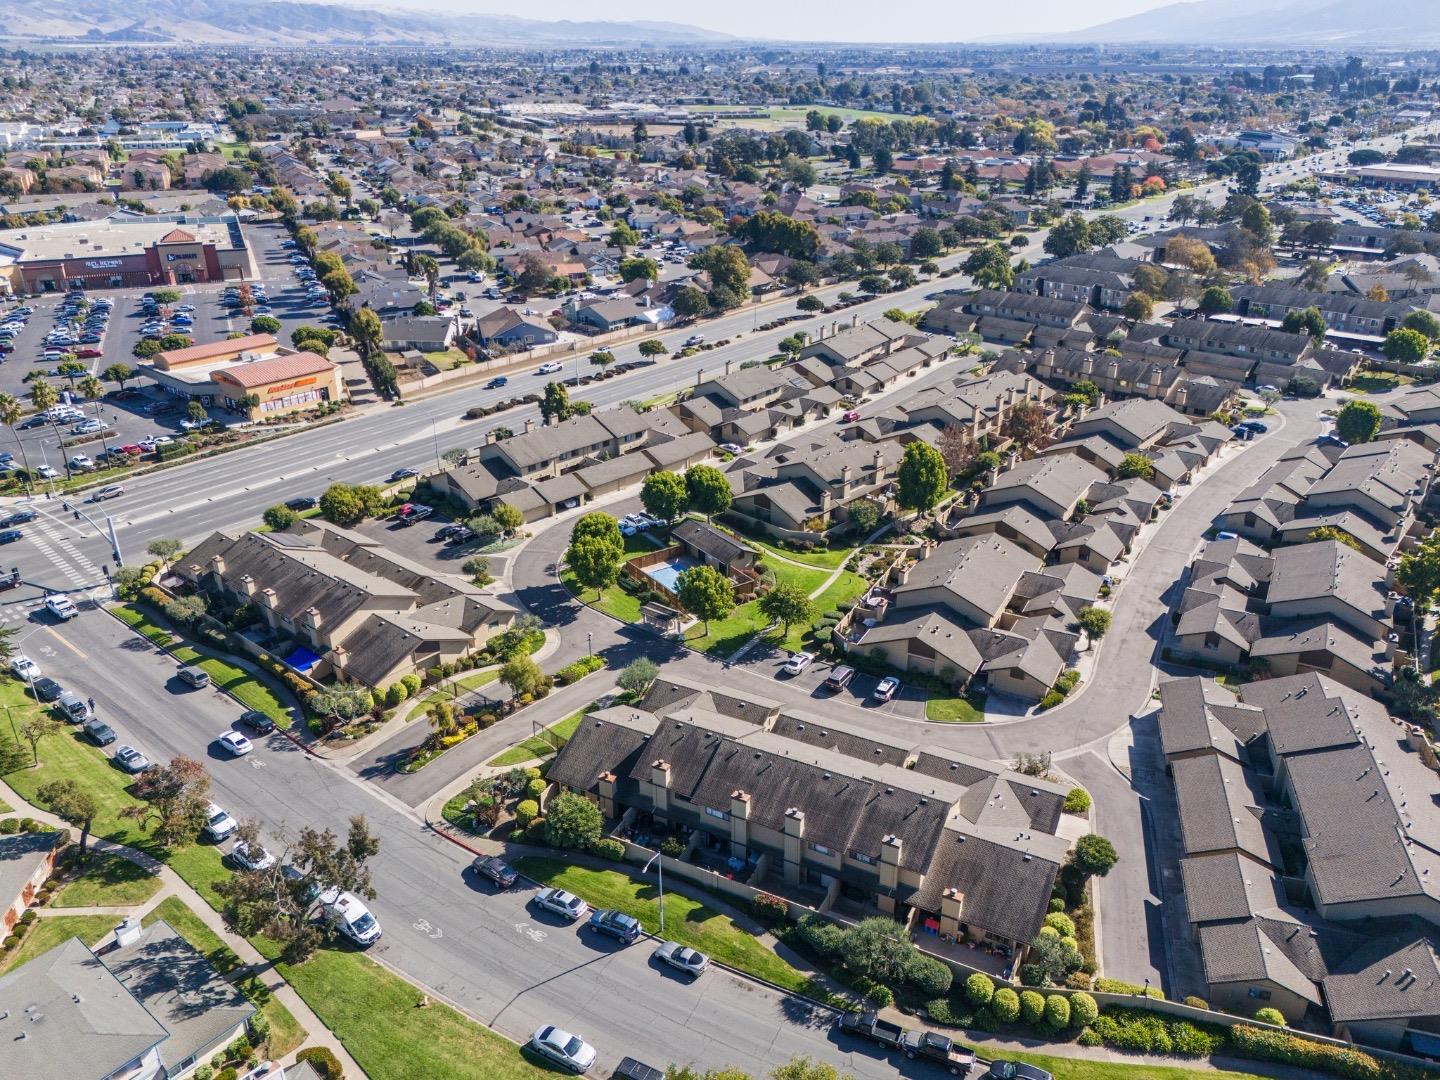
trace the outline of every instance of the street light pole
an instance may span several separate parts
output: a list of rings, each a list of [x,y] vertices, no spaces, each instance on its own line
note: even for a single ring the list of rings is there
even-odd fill
[[[661,852],[657,850],[655,854],[644,866],[641,873],[648,873],[652,863],[657,864],[657,869],[659,893],[659,928],[662,936],[665,928],[664,917],[663,866],[663,858]]]

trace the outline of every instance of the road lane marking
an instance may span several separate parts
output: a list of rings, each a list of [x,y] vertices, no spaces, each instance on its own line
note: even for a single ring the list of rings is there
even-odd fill
[[[52,627],[44,627],[49,634],[83,659],[88,659],[87,654],[74,644],[62,636]]]

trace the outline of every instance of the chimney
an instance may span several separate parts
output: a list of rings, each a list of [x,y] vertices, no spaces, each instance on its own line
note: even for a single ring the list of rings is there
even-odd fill
[[[211,560],[211,571],[217,579],[223,578],[226,567],[224,556],[220,554],[215,554]]]
[[[274,610],[278,609],[278,597],[274,589],[269,586],[262,590],[261,595],[267,607]]]
[[[874,477],[872,482],[879,483],[881,477],[884,471],[884,456],[881,449],[877,447],[874,452],[872,463],[872,469]]]
[[[115,927],[114,932],[116,948],[125,948],[139,940],[142,930],[141,920],[137,917],[129,917]]]
[[[1177,410],[1184,411],[1188,398],[1188,388],[1182,384],[1177,391],[1175,397],[1175,406]]]
[[[731,373],[732,365],[733,361],[729,359],[725,360],[725,374],[727,376]]]
[[[534,428],[534,422],[533,418],[527,418],[524,427],[524,433],[528,434],[532,432]]]
[[[840,476],[840,496],[842,500],[848,498],[850,488],[852,480],[852,470],[851,465],[847,464],[842,466]]]
[[[251,575],[245,573],[240,580],[241,589],[247,597],[253,598],[257,590],[257,586],[255,581]]]
[[[348,662],[348,651],[342,646],[337,645],[330,652],[330,658],[334,672],[337,677],[343,675]]]

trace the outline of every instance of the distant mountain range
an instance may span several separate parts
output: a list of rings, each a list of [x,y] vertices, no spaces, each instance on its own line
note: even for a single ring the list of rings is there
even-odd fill
[[[457,15],[276,0],[6,0],[0,19],[0,41],[81,41],[93,43],[320,45],[326,44],[579,46],[592,45],[663,45],[716,43],[734,40],[730,36],[683,24],[662,22],[540,21],[505,15]]]
[[[1046,36],[1042,39],[1066,43],[1272,45],[1319,46],[1400,45],[1418,48],[1440,46],[1440,4],[1435,0],[1195,0],[1174,3],[1069,34]]]

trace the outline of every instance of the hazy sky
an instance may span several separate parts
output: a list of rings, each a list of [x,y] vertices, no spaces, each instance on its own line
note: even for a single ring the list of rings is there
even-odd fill
[[[495,0],[347,0],[357,6],[464,11],[468,13],[491,13],[543,19],[605,20],[653,20],[688,23],[736,35],[783,39],[870,42],[918,41],[927,42],[974,41],[999,35],[1039,34],[1078,29],[1163,5],[1171,0],[973,0],[890,0],[881,3],[856,0],[822,3],[817,0],[728,0],[719,4],[669,0],[610,0],[602,5],[592,0],[536,0],[528,4],[511,4]]]

